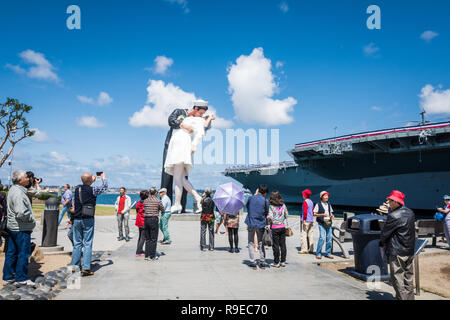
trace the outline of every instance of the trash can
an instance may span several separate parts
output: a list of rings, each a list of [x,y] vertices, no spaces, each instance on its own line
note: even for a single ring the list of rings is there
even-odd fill
[[[43,229],[42,238],[42,247],[52,247],[57,246],[58,223],[59,209],[59,200],[55,197],[51,197],[45,201],[45,207],[43,215],[44,215]]]
[[[358,278],[367,281],[370,276],[371,280],[375,276],[380,276],[380,281],[384,281],[389,280],[390,276],[389,276],[387,264],[383,261],[380,250],[379,243],[381,231],[386,221],[386,217],[375,214],[361,214],[348,218],[346,229],[352,236],[354,253],[355,271],[351,273]]]

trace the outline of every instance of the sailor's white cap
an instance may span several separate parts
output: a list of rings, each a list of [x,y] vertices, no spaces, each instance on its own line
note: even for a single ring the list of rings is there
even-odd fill
[[[208,102],[201,99],[195,101],[194,102],[193,106],[196,107],[208,107]]]

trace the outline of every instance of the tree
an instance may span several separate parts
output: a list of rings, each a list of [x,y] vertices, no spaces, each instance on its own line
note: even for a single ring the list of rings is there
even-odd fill
[[[1,167],[11,154],[16,144],[26,138],[34,135],[35,131],[29,129],[29,124],[24,115],[30,112],[32,107],[19,102],[17,99],[7,98],[6,103],[0,104],[0,125],[3,130],[2,136],[0,138],[0,156],[1,154],[0,167]],[[8,149],[6,153],[4,151]]]

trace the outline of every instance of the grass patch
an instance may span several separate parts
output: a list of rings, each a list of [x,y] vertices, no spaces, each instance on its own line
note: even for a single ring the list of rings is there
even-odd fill
[[[97,205],[96,207],[95,214],[97,216],[111,216],[117,214],[115,213],[115,209],[114,207]]]

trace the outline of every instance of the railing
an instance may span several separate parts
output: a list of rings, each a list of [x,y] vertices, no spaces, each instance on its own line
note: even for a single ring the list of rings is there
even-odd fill
[[[282,162],[273,164],[262,164],[256,165],[240,166],[236,166],[230,167],[225,169],[224,173],[240,172],[257,170],[261,169],[272,168],[283,168],[287,167],[296,166],[296,163],[293,161],[286,161]]]
[[[450,122],[442,122],[440,123],[422,125],[410,127],[404,127],[373,131],[365,132],[360,133],[341,136],[338,137],[301,143],[295,145],[294,150],[300,148],[304,148],[325,143],[334,143],[352,139],[362,138],[367,137],[393,133],[416,131],[434,129],[448,127],[450,127]]]

